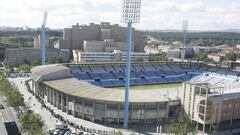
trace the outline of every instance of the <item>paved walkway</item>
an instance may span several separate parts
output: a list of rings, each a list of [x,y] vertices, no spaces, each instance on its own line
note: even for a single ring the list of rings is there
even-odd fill
[[[51,128],[55,128],[55,126],[57,119],[55,119],[51,117],[51,113],[48,111],[44,109],[41,109],[41,105],[33,95],[32,97],[32,94],[28,92],[24,84],[25,81],[29,79],[30,78],[9,78],[10,81],[14,82],[19,89],[19,90],[24,96],[25,102],[30,108],[32,110],[36,113],[40,114],[45,122],[45,125],[43,129],[46,131]]]

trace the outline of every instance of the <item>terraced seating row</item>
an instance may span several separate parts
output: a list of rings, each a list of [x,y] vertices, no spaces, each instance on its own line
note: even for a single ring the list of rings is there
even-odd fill
[[[133,79],[130,80],[130,84],[131,86],[140,85],[153,84],[157,84],[172,83],[181,82],[185,80],[189,80],[195,75],[189,74],[187,74],[181,77],[165,77],[149,78]],[[116,79],[112,80],[90,80],[89,82],[94,85],[102,87],[112,87],[123,86],[125,85],[125,81],[122,79]]]
[[[90,72],[84,73],[75,73],[77,72],[73,73],[75,77],[79,79],[80,80],[86,80],[103,79],[101,80],[118,79],[126,77],[124,72],[117,72],[101,73],[88,73]],[[131,72],[130,75],[131,78],[144,78],[159,77],[164,76],[181,75],[185,73],[186,72],[180,72],[164,71],[138,71],[134,72]]]

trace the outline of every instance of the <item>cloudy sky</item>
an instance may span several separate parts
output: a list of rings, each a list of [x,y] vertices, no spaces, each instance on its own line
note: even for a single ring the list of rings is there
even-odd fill
[[[0,0],[0,26],[24,26],[37,27],[41,25],[44,10],[48,11],[49,15],[47,25],[51,28],[61,28],[68,27],[78,22],[81,24],[86,24],[93,22],[108,21],[112,23],[119,23],[120,21],[121,0]],[[181,29],[182,20],[189,20],[189,29],[194,30],[212,30],[235,29],[240,29],[240,0],[142,0],[141,22],[135,26],[139,29],[147,30],[151,29]]]

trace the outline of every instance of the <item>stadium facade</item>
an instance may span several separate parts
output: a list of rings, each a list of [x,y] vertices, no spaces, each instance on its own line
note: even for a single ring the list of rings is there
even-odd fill
[[[43,99],[62,111],[80,118],[95,122],[106,124],[123,124],[124,100],[124,91],[115,88],[120,86],[124,86],[124,73],[125,67],[124,63],[84,63],[82,64],[72,64],[50,65],[40,66],[32,68],[33,91]],[[146,85],[172,83],[179,83],[187,81],[191,81],[223,86],[238,82],[239,73],[228,68],[224,67],[211,66],[201,63],[184,63],[162,62],[142,62],[140,63],[132,63],[130,85]],[[183,93],[188,89],[177,88],[176,89],[142,90],[130,90],[129,101],[129,124],[154,124],[167,121],[179,110],[177,110],[181,105],[181,98],[183,101]],[[183,88],[186,86],[184,82]]]

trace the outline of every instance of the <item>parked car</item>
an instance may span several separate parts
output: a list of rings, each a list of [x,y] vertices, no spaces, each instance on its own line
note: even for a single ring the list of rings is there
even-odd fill
[[[0,109],[4,109],[4,107],[1,103],[0,105]]]

